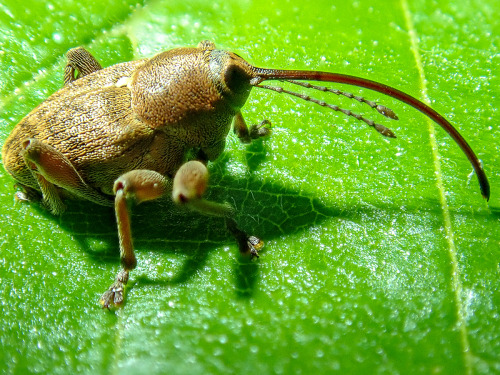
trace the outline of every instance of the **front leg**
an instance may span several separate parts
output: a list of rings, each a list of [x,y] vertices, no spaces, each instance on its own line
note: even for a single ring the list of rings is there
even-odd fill
[[[264,120],[259,124],[254,124],[248,127],[240,111],[235,116],[233,122],[233,131],[238,137],[242,143],[251,143],[253,140],[268,136],[271,134],[271,124],[268,120]]]
[[[202,198],[208,183],[208,171],[205,165],[198,161],[189,161],[182,166],[176,173],[173,184],[172,196],[175,203],[186,206],[205,215],[223,217],[225,220],[228,230],[232,233],[236,240],[241,254],[253,257],[258,257],[258,252],[263,246],[263,242],[255,236],[249,236],[238,227],[234,218],[235,214],[234,208],[226,203],[218,203],[206,200]]]
[[[114,185],[115,199],[115,208],[118,230],[121,262],[122,268],[117,275],[115,281],[105,293],[100,297],[100,302],[103,308],[121,305],[124,299],[124,288],[129,276],[129,271],[133,270],[137,265],[137,261],[134,253],[130,221],[130,207],[145,201],[157,199],[162,196],[171,189],[171,181],[160,174],[156,172],[148,170],[134,170],[123,175],[116,180]]]
[[[167,191],[171,190],[174,202],[180,205],[184,205],[205,215],[224,217],[228,229],[236,238],[241,254],[258,257],[258,252],[263,246],[263,242],[256,237],[248,235],[238,227],[234,218],[234,209],[228,204],[221,204],[203,199],[202,196],[206,189],[208,180],[208,172],[206,166],[198,161],[191,161],[184,164],[177,172],[174,179],[173,186],[170,180],[156,172],[148,170],[137,170],[129,172],[117,179],[114,185],[115,197],[115,209],[118,227],[121,260],[122,268],[117,275],[115,281],[101,297],[100,302],[103,308],[120,305],[124,299],[124,288],[128,280],[129,272],[135,268],[137,263],[134,253],[130,223],[130,207],[141,202],[156,199],[164,195]]]

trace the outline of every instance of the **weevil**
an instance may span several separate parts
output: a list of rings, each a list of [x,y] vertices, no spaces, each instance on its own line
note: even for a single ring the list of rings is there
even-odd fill
[[[36,108],[17,124],[2,148],[3,165],[23,189],[15,194],[18,200],[38,201],[55,215],[64,212],[66,199],[82,199],[106,206],[114,206],[117,220],[121,268],[111,286],[99,299],[103,309],[122,304],[129,272],[136,267],[130,224],[131,206],[170,194],[174,202],[204,214],[224,218],[227,228],[234,235],[241,254],[256,257],[264,243],[257,237],[248,235],[237,226],[234,209],[229,204],[210,201],[203,198],[208,179],[207,163],[218,158],[223,151],[231,127],[242,142],[246,143],[271,134],[269,121],[247,127],[241,111],[253,87],[257,87],[294,96],[355,118],[364,122],[386,137],[396,137],[390,129],[360,115],[301,93],[273,85],[263,85],[264,81],[275,80],[348,97],[367,105],[389,119],[397,119],[395,113],[387,107],[353,94],[302,81],[316,81],[346,84],[374,90],[408,104],[426,115],[442,127],[462,149],[475,170],[483,197],[489,199],[489,184],[482,166],[472,149],[454,127],[442,116],[423,102],[395,88],[367,79],[343,74],[315,71],[265,69],[252,66],[237,54],[217,49],[211,41],[201,41],[196,48],[176,48],[145,59],[117,64],[104,69],[84,47],[74,48],[67,53],[67,62],[64,72],[64,86]]]

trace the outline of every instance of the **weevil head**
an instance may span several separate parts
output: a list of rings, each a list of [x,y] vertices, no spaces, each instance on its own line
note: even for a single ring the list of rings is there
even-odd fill
[[[253,67],[235,54],[216,49],[212,43],[202,43],[196,48],[178,48],[161,53],[145,61],[127,80],[127,87],[130,91],[132,112],[135,118],[145,123],[151,128],[159,130],[167,134],[168,142],[177,144],[171,147],[183,150],[194,150],[209,160],[215,160],[224,149],[226,139],[234,117],[245,103],[252,88],[251,81],[254,77]]]
[[[197,48],[180,48],[161,53],[148,60],[127,80],[131,93],[131,103],[135,116],[154,128],[162,128],[169,132],[169,136],[182,137],[186,147],[199,148],[206,155],[208,160],[213,160],[219,156],[222,151],[232,120],[246,101],[253,86],[291,95],[343,113],[365,122],[384,136],[393,137],[393,133],[387,128],[350,111],[300,93],[273,86],[260,85],[264,80],[279,80],[316,90],[345,95],[367,104],[388,118],[397,119],[396,115],[386,107],[351,94],[347,95],[338,90],[308,84],[302,85],[296,81],[317,81],[346,84],[374,90],[410,105],[426,115],[448,132],[470,160],[478,176],[482,193],[485,198],[489,199],[489,184],[481,164],[468,144],[450,123],[425,103],[399,90],[375,81],[345,74],[316,71],[266,69],[254,67],[234,53],[216,49],[213,43],[204,41],[199,44]]]
[[[232,118],[244,104],[248,97],[252,86],[250,82],[254,75],[252,66],[235,54],[213,48],[213,44],[201,42],[198,48],[178,48],[161,53],[146,61],[131,77],[129,87],[131,91],[133,109],[139,118],[154,127],[158,127],[190,121],[203,116],[209,122],[211,114]]]
[[[252,86],[251,82],[255,77],[255,68],[235,53],[214,49],[208,51],[208,65],[211,77],[214,83],[222,96],[235,111],[239,111],[246,101],[250,93]]]

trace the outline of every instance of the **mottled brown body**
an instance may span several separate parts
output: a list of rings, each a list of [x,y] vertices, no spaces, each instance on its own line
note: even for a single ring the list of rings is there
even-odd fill
[[[183,48],[160,54],[151,59],[119,64],[91,73],[68,84],[50,97],[27,116],[17,125],[3,147],[4,167],[22,184],[39,190],[37,183],[21,155],[22,141],[28,138],[34,138],[47,143],[66,156],[87,184],[112,204],[114,180],[126,172],[137,169],[148,169],[172,177],[185,160],[185,155],[191,150],[199,150],[206,155],[207,160],[215,160],[223,150],[232,119],[239,108],[229,106],[213,83],[216,78],[209,69],[206,53],[199,49]],[[179,86],[190,83],[191,91]]]
[[[97,191],[106,194],[111,194],[114,181],[124,170],[128,164],[124,159],[133,160],[140,160],[147,148],[141,148],[141,144],[151,143],[152,130],[142,124],[132,112],[129,89],[125,87],[115,87],[116,82],[122,77],[130,74],[139,66],[144,65],[144,60],[132,64],[128,63],[116,65],[81,78],[67,85],[50,97],[29,114],[16,126],[4,145],[2,155],[4,166],[20,183],[38,190],[38,183],[22,157],[22,142],[28,138],[34,138],[47,143],[66,156],[87,183]],[[102,171],[106,169],[114,178],[109,181]],[[113,197],[109,196],[110,205]],[[132,151],[126,154],[124,150]]]
[[[262,243],[258,238],[248,235],[239,229],[234,218],[234,210],[227,204],[203,200],[208,178],[206,162],[214,160],[222,153],[232,123],[239,140],[246,143],[270,133],[269,122],[247,127],[240,111],[253,87],[259,87],[294,96],[361,120],[386,137],[396,137],[391,130],[349,110],[280,87],[261,85],[264,80],[281,80],[307,88],[346,96],[369,106],[390,119],[397,119],[396,114],[386,107],[361,97],[337,90],[295,81],[310,80],[344,83],[376,90],[411,105],[431,118],[446,130],[469,158],[477,174],[483,196],[489,199],[489,184],[477,157],[463,138],[446,119],[422,102],[394,88],[366,79],[334,73],[307,71],[262,69],[254,67],[235,54],[215,49],[214,43],[203,41],[195,48],[179,48],[161,53],[149,59],[123,63],[103,69],[94,57],[81,47],[68,51],[64,78],[65,86],[28,114],[14,129],[2,148],[3,166],[25,190],[17,195],[21,200],[39,199],[44,207],[56,214],[65,211],[64,200],[69,197],[85,199],[104,205],[114,205],[117,219],[122,268],[113,284],[100,299],[103,307],[122,304],[123,290],[131,270],[136,266],[130,227],[130,205],[172,194],[173,201],[204,214],[224,217],[228,229],[234,236],[242,254],[257,256]]]

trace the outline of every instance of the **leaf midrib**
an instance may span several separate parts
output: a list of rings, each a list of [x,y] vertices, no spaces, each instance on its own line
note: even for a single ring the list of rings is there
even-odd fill
[[[456,321],[460,336],[460,342],[466,374],[473,375],[472,357],[465,318],[464,308],[461,297],[463,292],[463,287],[460,278],[460,273],[457,256],[457,252],[454,240],[454,233],[451,221],[449,206],[446,197],[440,159],[439,147],[436,141],[436,133],[434,124],[430,119],[426,119],[429,135],[429,141],[431,148],[433,163],[436,179],[436,186],[439,193],[439,199],[442,213],[448,253],[451,265],[451,274],[450,285],[454,298],[453,304],[456,311],[457,323]],[[420,91],[424,102],[431,104],[427,87],[427,81],[425,77],[425,71],[419,51],[417,32],[414,25],[411,12],[409,8],[407,0],[401,0],[401,6],[410,41],[410,49],[414,57],[419,76]]]

